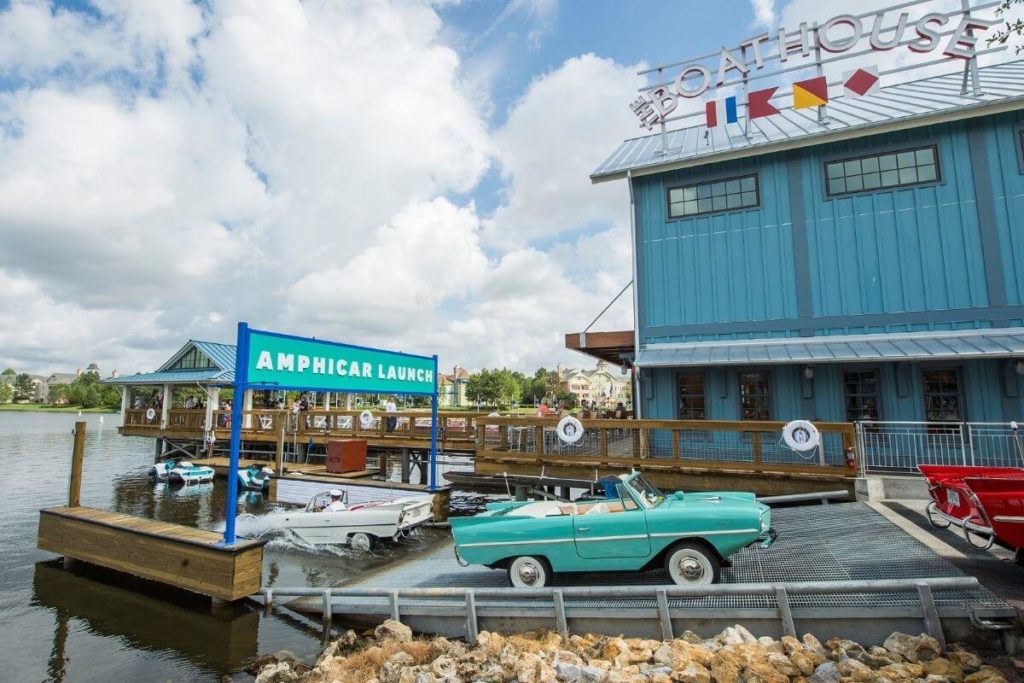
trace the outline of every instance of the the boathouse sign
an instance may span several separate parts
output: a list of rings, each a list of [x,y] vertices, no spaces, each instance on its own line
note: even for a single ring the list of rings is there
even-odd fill
[[[328,391],[367,393],[433,394],[435,390],[435,362],[434,358],[251,330],[249,338],[248,381],[250,385],[264,385],[270,387],[305,388]]]

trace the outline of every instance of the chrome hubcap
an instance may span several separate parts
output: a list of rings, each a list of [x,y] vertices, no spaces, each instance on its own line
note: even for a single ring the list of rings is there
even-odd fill
[[[703,565],[696,559],[689,557],[684,557],[679,560],[677,564],[679,573],[681,577],[688,581],[698,581],[703,578],[705,571]]]
[[[531,585],[537,582],[539,575],[538,569],[533,563],[524,563],[519,567],[518,572],[519,579],[526,584]]]

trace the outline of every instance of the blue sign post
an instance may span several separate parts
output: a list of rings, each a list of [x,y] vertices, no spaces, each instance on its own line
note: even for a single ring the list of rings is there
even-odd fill
[[[238,465],[242,423],[241,400],[246,390],[259,389],[429,395],[431,399],[431,439],[428,490],[437,490],[438,356],[429,357],[357,346],[250,329],[244,321],[238,325],[234,390],[231,426],[231,440],[224,544],[232,544],[235,540]]]

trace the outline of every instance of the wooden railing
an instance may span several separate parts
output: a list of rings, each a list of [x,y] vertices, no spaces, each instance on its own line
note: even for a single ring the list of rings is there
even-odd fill
[[[124,426],[131,426],[160,427],[161,411],[155,408],[143,408],[141,409],[130,409],[125,412],[124,422]],[[152,410],[151,417],[149,411]]]
[[[759,472],[823,473],[853,476],[857,470],[854,428],[851,423],[814,423],[821,435],[821,446],[809,453],[797,453],[782,444],[781,432],[785,422],[584,419],[584,436],[574,444],[566,444],[557,435],[557,418],[514,417],[482,417],[476,420],[476,460],[547,465],[663,469],[695,468],[713,470],[743,470]]]
[[[193,409],[173,408],[168,410],[168,429],[195,429],[202,430],[205,425],[205,409]]]
[[[243,429],[247,432],[278,434],[283,429],[286,434],[303,436],[320,435],[355,438],[370,438],[380,440],[395,439],[429,441],[432,421],[430,412],[410,412],[388,413],[372,411],[372,423],[365,427],[360,420],[361,410],[316,410],[302,411],[296,414],[289,410],[264,410],[243,411]],[[472,443],[475,435],[475,420],[486,413],[450,412],[438,412],[438,437],[450,443],[455,442]],[[230,429],[231,411],[218,410],[213,412],[216,429]]]

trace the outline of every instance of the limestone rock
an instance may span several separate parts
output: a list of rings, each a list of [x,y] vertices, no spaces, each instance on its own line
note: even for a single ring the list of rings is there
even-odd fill
[[[456,662],[451,656],[443,655],[435,658],[430,666],[432,673],[437,677],[443,679],[449,679],[458,676],[458,667]]]
[[[688,642],[688,643],[698,645],[703,644],[704,640],[691,631],[690,630],[686,630],[679,639]]]
[[[736,632],[741,638],[743,643],[757,643],[758,639],[747,629],[743,626],[738,624],[733,627]]]
[[[959,644],[955,644],[950,647],[950,651],[946,653],[946,658],[956,665],[965,673],[972,673],[978,671],[982,665],[982,660],[975,652]]]
[[[710,683],[711,679],[711,672],[706,668],[700,664],[694,661],[687,661],[683,667],[674,669],[671,675],[671,680],[683,683]]]
[[[791,655],[795,653],[804,651],[804,645],[794,637],[786,635],[782,637],[779,641],[787,655]]]
[[[964,678],[964,674],[961,668],[949,659],[944,657],[940,657],[924,663],[924,669],[926,674],[944,677],[955,683],[961,683]]]
[[[838,669],[835,663],[830,661],[826,661],[818,666],[810,677],[808,677],[808,683],[838,683],[840,676]]]
[[[567,683],[606,683],[608,674],[607,669],[598,668],[593,666],[583,666],[563,661],[555,663],[554,668],[558,680]]]
[[[976,672],[966,676],[963,683],[1007,683],[1006,679],[999,670],[992,666],[984,665]]]
[[[828,650],[828,658],[837,663],[845,657],[852,657],[856,660],[859,655],[865,652],[863,647],[859,644],[853,641],[846,639],[833,638],[826,642],[826,647]]]
[[[823,662],[827,657],[827,651],[818,639],[812,634],[808,633],[803,635],[802,642],[807,650],[817,653],[822,659]]]
[[[893,681],[912,681],[924,676],[924,669],[922,665],[914,663],[895,663],[881,668],[876,671],[877,675]]]
[[[602,659],[613,660],[622,655],[629,657],[630,653],[629,645],[621,638],[613,638],[608,641],[601,650]]]
[[[837,670],[844,681],[861,682],[871,681],[876,676],[871,668],[852,658],[847,658],[837,663]]]
[[[743,669],[743,678],[746,683],[789,683],[789,676],[781,674],[774,666],[766,662],[753,662]]]
[[[378,677],[382,683],[398,683],[403,671],[413,666],[415,662],[411,655],[403,651],[400,651],[395,653],[386,660],[380,668],[378,673]]]
[[[256,683],[291,683],[299,680],[298,674],[293,671],[291,665],[287,662],[276,662],[264,667],[259,673],[256,678]]]
[[[788,677],[800,675],[802,673],[800,668],[793,663],[786,655],[775,652],[769,652],[767,656],[767,662],[771,665],[780,673]]]
[[[710,670],[713,680],[717,683],[736,683],[740,680],[740,676],[743,666],[743,662],[736,652],[726,648],[722,648],[716,652]]]
[[[900,656],[908,662],[927,662],[941,655],[941,648],[937,640],[924,634],[917,636],[894,632],[884,642],[885,649],[892,653]]]
[[[805,676],[809,676],[815,672],[817,666],[823,662],[817,660],[811,652],[802,651],[798,651],[789,655],[789,659],[799,672]]]
[[[379,640],[394,640],[401,643],[412,642],[412,632],[411,628],[395,620],[389,619],[374,629],[374,636]]]

